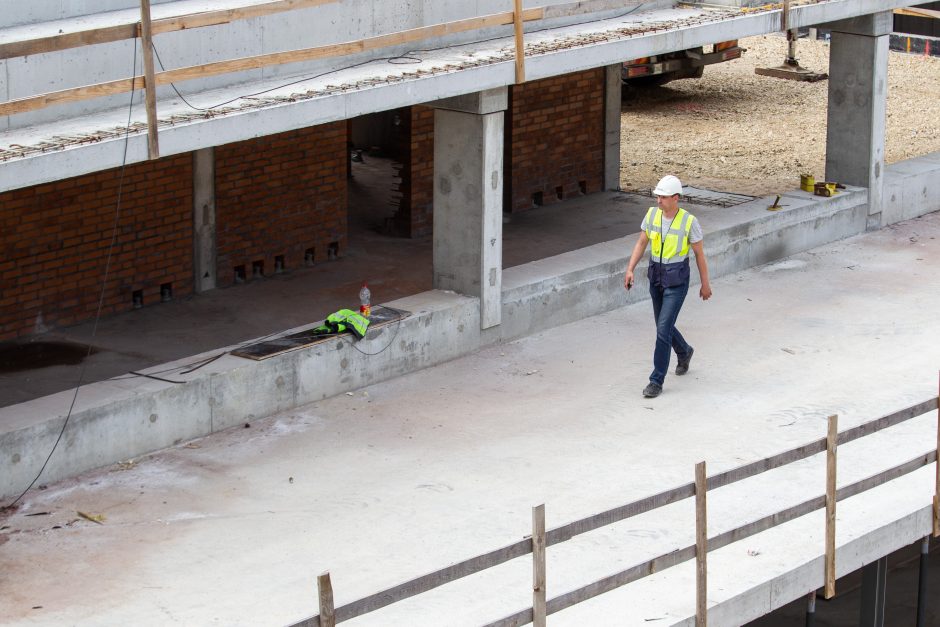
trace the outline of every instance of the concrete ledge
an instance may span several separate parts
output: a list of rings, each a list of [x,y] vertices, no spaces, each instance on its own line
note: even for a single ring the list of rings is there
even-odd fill
[[[413,313],[399,324],[375,330],[355,345],[341,338],[258,362],[227,355],[201,369],[177,378],[182,384],[140,378],[111,380],[82,387],[62,441],[39,482],[50,482],[279,412],[460,357],[488,345],[577,320],[648,298],[643,284],[628,293],[622,288],[622,274],[636,236],[629,236],[505,270],[503,276],[502,325],[480,332],[479,299],[436,290],[388,303]],[[799,191],[784,194],[781,211],[767,212],[771,197],[717,212],[709,218],[705,244],[713,279],[866,231],[868,190],[851,187],[833,198],[821,198]],[[60,431],[74,392],[68,391],[0,409],[0,496],[6,497],[20,493],[37,473]],[[890,166],[886,174],[886,224],[940,210],[940,153]],[[198,356],[152,368],[151,372],[193,362]],[[294,333],[313,325],[284,331]]]
[[[862,500],[846,508],[841,502],[840,509],[854,510],[847,515],[840,515],[836,553],[836,578],[841,578],[897,550],[913,543],[932,533],[932,506],[919,505],[913,496],[920,491],[913,487],[916,482],[904,477],[900,483],[904,492],[903,505],[900,510],[884,514],[871,514],[878,505],[877,499],[869,499],[866,506],[860,507]],[[748,582],[748,573],[735,575],[740,585],[731,585],[723,591],[716,589],[709,596],[708,620],[710,625],[741,625],[764,615],[825,586],[825,557],[822,553],[810,556],[801,551],[804,561],[795,565],[787,559],[787,565],[776,569],[772,577],[756,577],[752,582]],[[807,525],[810,520],[803,520],[794,525],[806,537],[819,537],[820,524],[815,529]],[[674,626],[695,627],[695,616],[691,615],[681,620],[671,622]],[[786,532],[792,540],[794,530],[779,529],[774,536],[775,541],[782,541]],[[812,521],[819,524],[822,518],[818,511]],[[872,520],[866,520],[861,511],[867,511]],[[779,551],[781,561],[786,551]]]
[[[886,167],[882,216],[883,226],[920,216],[940,207],[940,188],[935,181],[940,170],[940,153],[933,154],[893,164]]]

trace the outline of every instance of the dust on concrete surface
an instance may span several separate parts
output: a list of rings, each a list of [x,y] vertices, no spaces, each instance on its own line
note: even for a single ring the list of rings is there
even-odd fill
[[[762,196],[798,189],[800,174],[813,174],[818,181],[824,179],[827,122],[828,80],[813,83],[792,81],[756,75],[754,68],[781,66],[787,51],[787,40],[780,34],[744,38],[738,43],[747,50],[740,60],[707,66],[702,79],[673,81],[662,87],[628,90],[622,103],[621,185],[624,190],[648,190],[666,173],[677,174],[684,183],[704,188]],[[889,58],[885,161],[889,164],[940,150],[940,58],[891,52]],[[797,42],[797,59],[803,67],[816,72],[829,72],[829,42],[804,38]]]
[[[667,378],[664,395],[652,402],[639,394],[650,370],[654,333],[648,301],[490,348],[457,360],[219,433],[129,463],[98,470],[27,495],[0,535],[9,537],[0,554],[0,616],[15,625],[214,624],[235,625],[288,624],[316,612],[316,575],[329,569],[340,604],[521,538],[531,531],[531,506],[545,502],[550,528],[690,481],[694,463],[707,458],[711,474],[817,439],[824,433],[826,415],[838,412],[843,430],[935,394],[938,334],[940,214],[936,213],[713,281],[715,298],[688,300],[679,325],[697,350],[689,375]],[[652,552],[694,542],[690,513],[679,508],[603,529],[550,551],[549,590],[552,595],[626,567]],[[472,625],[531,603],[531,563],[520,559],[475,579],[470,577],[358,621],[360,625]],[[695,605],[691,563],[553,617],[553,625],[628,625],[681,616]],[[822,545],[800,531],[779,541],[756,538],[710,557],[709,584],[731,591],[795,557],[805,560]],[[840,482],[869,476],[875,456],[888,467],[935,443],[936,416],[926,416],[884,436],[876,456],[869,449],[840,448]],[[775,493],[741,500],[725,490],[710,497],[709,511],[718,530],[806,499],[806,485],[824,486],[819,463]],[[851,506],[840,509],[840,534],[852,533]],[[103,526],[77,517],[76,511],[107,516]],[[897,515],[890,500],[867,517]],[[631,608],[626,619],[610,608]]]

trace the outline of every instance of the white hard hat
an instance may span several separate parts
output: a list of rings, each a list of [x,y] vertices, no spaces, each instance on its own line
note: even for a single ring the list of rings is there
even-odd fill
[[[665,175],[659,182],[653,192],[656,196],[671,196],[677,194],[681,195],[683,192],[681,182],[676,176],[670,175]]]

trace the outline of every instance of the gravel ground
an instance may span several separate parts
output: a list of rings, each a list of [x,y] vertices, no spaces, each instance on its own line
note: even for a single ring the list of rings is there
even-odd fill
[[[621,185],[625,190],[649,190],[664,173],[676,173],[685,183],[704,188],[764,196],[798,188],[800,174],[813,174],[819,181],[824,177],[828,81],[805,83],[755,75],[754,68],[781,66],[788,47],[784,36],[776,34],[743,39],[739,44],[747,50],[741,59],[708,67],[702,79],[674,81],[664,86],[631,90],[622,102]],[[940,58],[891,52],[889,57],[886,153],[886,162],[892,163],[940,150]],[[796,54],[801,65],[815,72],[828,72],[829,42],[800,39]]]

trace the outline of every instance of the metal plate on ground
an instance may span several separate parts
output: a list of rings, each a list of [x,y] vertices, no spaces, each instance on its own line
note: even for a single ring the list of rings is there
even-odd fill
[[[301,349],[316,344],[328,341],[334,338],[348,335],[354,337],[351,332],[324,334],[316,334],[312,328],[307,330],[281,337],[267,340],[233,350],[230,354],[254,360],[262,360],[291,351]],[[374,329],[397,323],[409,316],[410,312],[383,306],[377,306],[372,308],[368,330],[364,339],[368,339]]]
[[[728,192],[723,192],[715,191],[689,186],[684,186],[683,192],[680,203],[711,206],[730,207],[746,203],[752,201],[756,197],[747,195]],[[645,196],[653,196],[652,190],[646,191],[634,192],[639,193]]]

